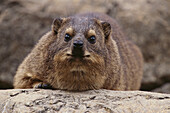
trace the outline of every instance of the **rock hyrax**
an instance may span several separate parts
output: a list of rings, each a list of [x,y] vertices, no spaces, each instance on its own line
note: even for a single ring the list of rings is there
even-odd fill
[[[14,80],[14,88],[49,88],[66,90],[79,91],[94,89],[99,89],[126,90],[138,90],[140,87],[142,77],[143,69],[143,60],[142,55],[138,47],[131,42],[127,38],[122,32],[115,20],[108,16],[104,14],[94,13],[87,13],[85,14],[81,14],[64,18],[58,18],[54,20],[51,31],[50,31],[42,37],[34,48],[31,52],[25,59],[19,67],[16,73]]]

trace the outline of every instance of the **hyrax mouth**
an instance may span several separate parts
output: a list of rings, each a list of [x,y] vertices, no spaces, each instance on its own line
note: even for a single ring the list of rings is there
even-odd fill
[[[77,58],[86,58],[90,57],[90,56],[89,52],[82,50],[76,49],[74,49],[68,52],[67,53],[66,55],[70,57]]]
[[[77,54],[67,53],[66,55],[70,57],[81,58],[85,58],[86,57],[87,58],[91,56],[88,54],[87,55],[81,54]]]

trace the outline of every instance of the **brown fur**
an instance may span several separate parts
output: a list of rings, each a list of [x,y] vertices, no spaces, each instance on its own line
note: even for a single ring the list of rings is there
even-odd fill
[[[101,89],[101,88],[117,90],[136,90],[140,88],[141,81],[142,77],[143,63],[143,59],[140,50],[131,42],[124,36],[116,22],[111,18],[106,15],[97,13],[89,13],[85,14],[82,14],[62,19],[56,19],[53,23],[52,30],[45,35],[40,39],[38,43],[29,55],[25,59],[19,67],[15,76],[14,81],[14,88],[34,88],[38,84],[42,83],[45,84],[49,84],[55,89],[73,90],[78,91],[94,89]],[[73,40],[82,40],[84,43],[83,48],[84,54],[82,58],[76,58],[72,56],[73,44]],[[96,38],[96,43],[92,44],[88,42],[88,38],[94,35]],[[65,42],[64,39],[66,33],[70,35],[72,38],[69,42]]]

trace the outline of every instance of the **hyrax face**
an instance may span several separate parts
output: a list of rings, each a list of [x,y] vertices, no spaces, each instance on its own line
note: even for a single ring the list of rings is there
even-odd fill
[[[110,34],[111,28],[110,24],[106,22],[102,22],[98,20],[89,18],[71,17],[70,18],[58,19],[55,20],[52,26],[52,27],[53,34],[56,39],[50,46],[49,50],[49,54],[54,54],[53,59],[53,64],[55,68],[55,70],[53,74],[52,72],[49,80],[51,80],[50,82],[54,88],[57,88],[69,90],[79,90],[98,89],[102,87],[106,78],[106,74],[105,70],[107,51],[106,45],[108,38]]]

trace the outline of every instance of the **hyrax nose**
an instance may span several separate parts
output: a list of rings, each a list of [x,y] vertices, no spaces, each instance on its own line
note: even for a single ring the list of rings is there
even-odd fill
[[[81,40],[75,40],[73,43],[74,48],[78,48],[77,49],[79,48],[80,50],[83,46],[83,41]]]

